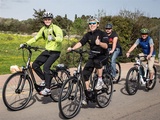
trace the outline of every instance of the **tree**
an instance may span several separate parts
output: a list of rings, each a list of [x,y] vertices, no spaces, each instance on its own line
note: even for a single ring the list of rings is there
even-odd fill
[[[72,27],[73,33],[75,33],[77,35],[83,35],[87,28],[87,24],[86,20],[80,19],[82,18],[78,18],[74,20],[76,21],[73,22],[73,29]]]

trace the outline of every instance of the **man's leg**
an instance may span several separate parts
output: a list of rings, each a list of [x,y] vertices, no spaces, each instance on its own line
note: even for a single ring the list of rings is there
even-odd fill
[[[84,67],[83,72],[83,76],[85,81],[86,89],[89,90],[90,88],[90,83],[89,78],[93,71],[94,67],[93,59],[92,61],[90,58]]]
[[[50,89],[48,88],[50,88],[51,80],[51,73],[50,68],[55,61],[59,58],[60,54],[61,53],[52,53],[45,63],[44,64],[43,68],[45,79],[46,84],[46,88]]]
[[[45,89],[40,92],[41,95],[49,95],[51,94],[50,90],[51,91],[50,89],[51,81],[51,74],[52,74],[50,70],[51,65],[59,58],[60,54],[61,53],[50,53],[50,56],[45,63],[43,67],[45,80]]]
[[[44,75],[44,74],[41,69],[40,66],[41,66],[45,63],[48,58],[48,54],[47,51],[45,51],[41,53],[36,59],[33,63],[32,66],[33,69],[40,78],[44,81],[45,80]]]
[[[120,51],[119,48],[116,48],[115,52],[113,54],[111,59],[112,73],[113,77],[116,77],[116,60],[118,56]]]
[[[148,65],[149,69],[150,80],[152,80],[153,79],[154,71],[153,67],[155,59],[155,57],[151,57],[148,61]]]

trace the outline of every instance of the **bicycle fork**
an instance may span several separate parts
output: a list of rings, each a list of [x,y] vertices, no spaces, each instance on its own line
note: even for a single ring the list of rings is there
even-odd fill
[[[17,88],[15,89],[15,93],[20,94],[22,92],[25,85],[26,80],[27,78],[27,76],[24,72],[24,75],[21,75],[18,82]]]
[[[140,78],[140,82],[144,85],[148,82],[149,78],[147,78],[148,72],[147,68],[144,72],[144,74],[143,76],[140,68],[140,65],[139,67],[139,72],[140,70],[139,74]]]

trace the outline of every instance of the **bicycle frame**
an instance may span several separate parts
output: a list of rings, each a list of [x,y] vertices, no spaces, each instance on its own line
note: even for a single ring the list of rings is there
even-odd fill
[[[91,91],[89,92],[93,95],[89,97],[88,95],[88,91],[86,87],[85,81],[83,77],[82,67],[82,63],[83,55],[82,54],[86,52],[89,53],[86,51],[81,52],[83,51],[79,52],[78,52],[75,50],[73,51],[79,53],[80,54],[79,63],[77,69],[74,73],[74,75],[73,73],[74,77],[77,77],[78,76],[77,80],[81,82],[83,87],[83,92],[84,90],[85,95],[88,99],[89,101],[93,101],[94,103],[95,99],[93,99],[96,95],[97,94],[97,90],[94,90],[95,85],[96,81],[97,80],[98,80],[97,70],[94,68],[94,71],[92,72],[94,76],[91,76],[90,79]],[[103,68],[103,72],[104,70],[103,74],[106,72],[104,66]],[[107,56],[106,58],[108,58]]]
[[[137,67],[138,71],[139,75],[138,73],[139,76],[138,76],[141,83],[145,85],[149,79],[147,79],[148,71],[148,63],[147,61],[146,65],[142,63],[141,58],[140,60],[141,57],[145,58],[147,56],[137,56],[136,63],[135,62],[134,66]],[[142,73],[142,69],[141,69],[142,67],[144,71],[144,76]]]
[[[85,82],[83,78],[82,71],[82,61],[83,57],[82,54],[86,52],[88,51],[83,51],[83,53],[82,52],[78,53],[80,54],[79,63],[77,69],[78,70],[75,70],[73,75],[76,77],[78,76],[77,80],[78,79],[80,81],[82,77],[82,83],[84,90],[86,90],[86,86]]]
[[[31,78],[31,80],[37,92],[39,92],[43,89],[45,88],[41,86],[39,86],[36,82],[36,81],[35,77],[33,73],[33,70],[30,63],[31,61],[32,52],[31,49],[26,48],[29,52],[28,58],[26,64],[25,68],[23,65],[22,70],[23,73],[24,71],[25,77],[30,76]],[[36,47],[30,47],[33,48],[35,51],[41,48]]]
[[[156,83],[156,71],[157,71],[155,66],[153,66],[153,78],[151,81],[150,79],[148,67],[148,60],[146,64],[143,64],[141,59],[140,59],[141,57],[146,58],[146,56],[138,56],[140,55],[136,56],[132,55],[129,57],[133,57],[136,58],[136,62],[133,67],[130,68],[127,74],[126,79],[126,91],[127,91],[129,95],[133,95],[136,94],[136,93],[139,88],[140,87],[144,87],[146,91],[152,90],[155,87]]]

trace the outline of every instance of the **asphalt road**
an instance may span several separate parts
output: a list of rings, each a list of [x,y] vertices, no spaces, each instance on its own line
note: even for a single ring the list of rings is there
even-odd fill
[[[124,64],[121,64],[122,68],[122,76],[121,80],[119,84],[114,84],[114,88],[116,91],[113,95],[111,103],[105,108],[99,108],[92,104],[91,104],[86,107],[81,109],[80,113],[75,117],[74,116],[73,120],[160,120],[160,85],[159,81],[160,77],[160,65],[156,66],[158,67],[158,74],[157,83],[154,89],[148,92],[146,92],[143,90],[139,90],[135,95],[131,96],[128,95],[124,89],[125,81],[126,74],[128,70],[132,65],[132,63],[128,63]],[[57,103],[52,101],[49,97],[45,97],[41,96],[34,92],[32,99],[29,104],[25,109],[18,111],[9,111],[4,105],[2,99],[2,95],[0,94],[0,120],[58,120],[63,119],[59,112],[58,105]],[[0,78],[0,92],[2,91],[3,82],[5,81],[8,76],[9,75],[1,75]]]

